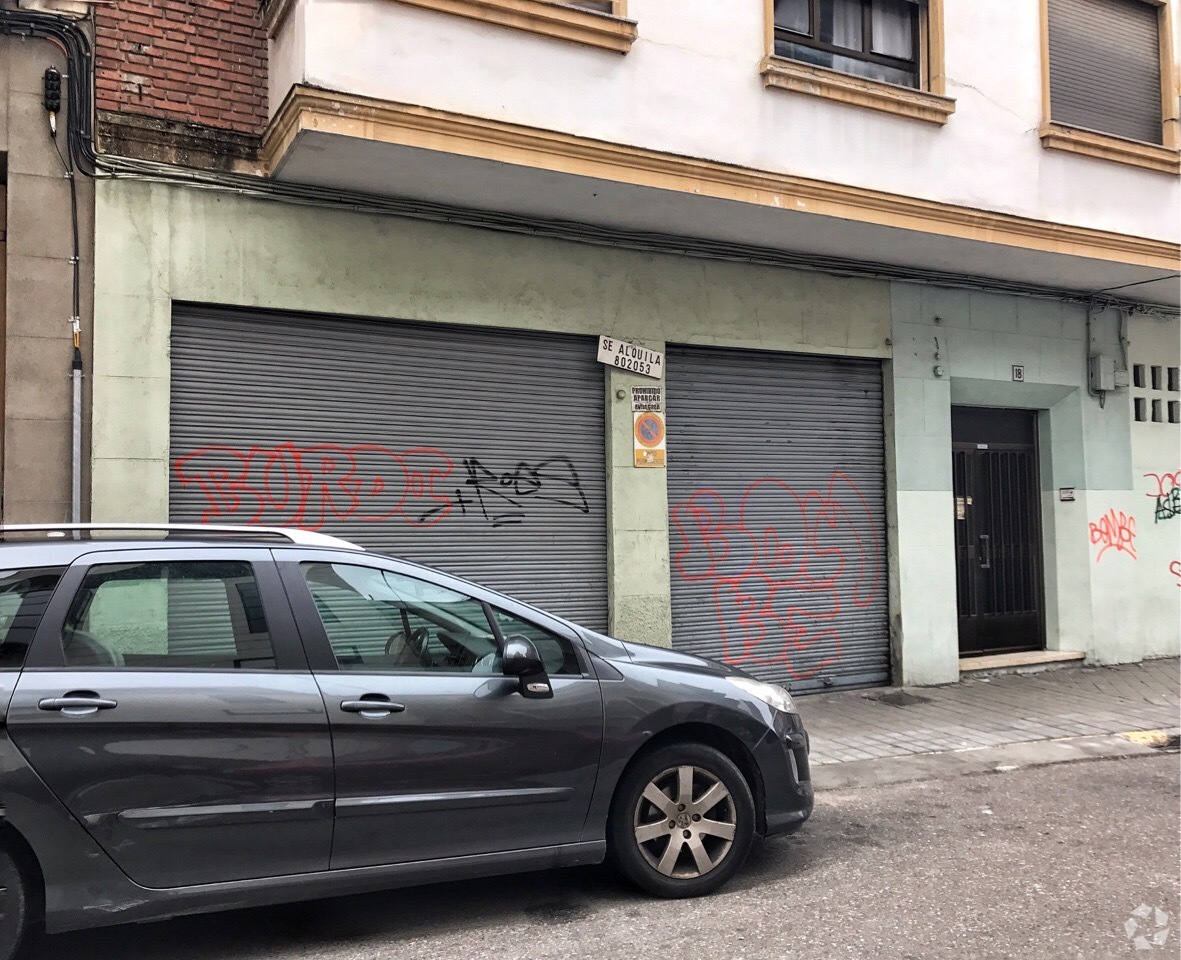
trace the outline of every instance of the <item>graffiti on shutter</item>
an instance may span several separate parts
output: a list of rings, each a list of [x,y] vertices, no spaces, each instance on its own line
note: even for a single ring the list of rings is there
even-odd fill
[[[782,666],[796,679],[808,679],[841,660],[841,611],[874,604],[886,587],[883,551],[878,532],[880,521],[873,516],[858,486],[842,473],[832,473],[827,489],[797,492],[780,479],[761,478],[748,486],[737,503],[728,502],[713,489],[702,489],[672,508],[674,570],[684,580],[710,583],[722,642],[722,660],[734,666]],[[799,671],[792,665],[796,655],[819,643],[829,646],[830,656]],[[793,537],[788,528],[803,532]]]

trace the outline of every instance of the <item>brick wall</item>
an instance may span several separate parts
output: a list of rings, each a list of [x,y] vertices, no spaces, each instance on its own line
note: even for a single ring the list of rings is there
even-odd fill
[[[205,125],[251,135],[260,133],[266,124],[267,44],[257,0],[117,0],[113,5],[96,5],[96,105],[99,110]]]

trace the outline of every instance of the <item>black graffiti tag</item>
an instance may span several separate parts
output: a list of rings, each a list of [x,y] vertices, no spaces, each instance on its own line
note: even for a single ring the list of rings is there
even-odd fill
[[[1170,473],[1148,473],[1143,475],[1145,479],[1153,478],[1157,489],[1146,494],[1150,499],[1154,499],[1154,524],[1181,516],[1181,470]]]
[[[484,465],[478,458],[469,457],[462,460],[466,476],[463,486],[454,490],[453,505],[466,517],[469,512],[489,522],[495,527],[524,523],[530,503],[546,502],[573,509],[583,514],[589,514],[590,507],[577,470],[571,460],[565,457],[550,458],[534,464],[519,460],[513,469],[498,472]]]
[[[1181,488],[1174,487],[1167,493],[1157,496],[1154,514],[1154,522],[1172,519],[1181,515]]]

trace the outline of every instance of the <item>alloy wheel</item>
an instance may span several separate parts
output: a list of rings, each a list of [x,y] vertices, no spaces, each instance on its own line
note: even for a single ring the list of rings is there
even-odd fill
[[[685,764],[666,769],[651,779],[641,794],[634,811],[633,826],[636,845],[649,865],[665,876],[678,879],[693,879],[711,872],[725,859],[732,846],[737,826],[737,810],[729,791],[718,777],[703,767]]]

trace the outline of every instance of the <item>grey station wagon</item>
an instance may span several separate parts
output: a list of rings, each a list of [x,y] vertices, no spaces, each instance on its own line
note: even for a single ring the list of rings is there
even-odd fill
[[[753,840],[799,829],[812,810],[807,737],[789,694],[715,662],[601,636],[512,599],[424,567],[380,556],[326,536],[293,529],[74,525],[0,529],[0,813],[0,959],[12,956],[29,926],[42,922],[52,931],[611,859],[628,879],[660,897],[696,896],[717,889],[740,868]]]

